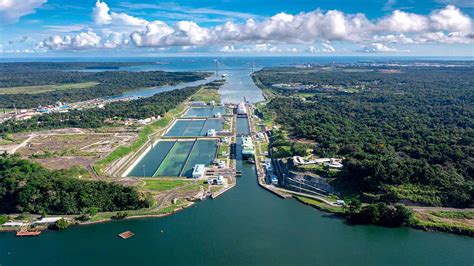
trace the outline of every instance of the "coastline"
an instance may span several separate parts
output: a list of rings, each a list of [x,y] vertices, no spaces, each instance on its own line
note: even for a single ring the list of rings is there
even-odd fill
[[[146,135],[146,141],[141,145],[132,150],[122,157],[105,164],[103,162],[110,158],[114,158],[114,154],[121,146],[118,147],[101,160],[96,162],[92,168],[96,175],[104,174],[108,174],[116,178],[126,178],[124,172],[130,171],[131,165],[136,164],[146,153],[153,144],[159,142],[163,134],[173,126],[177,120],[191,108],[191,99],[202,91],[208,83],[197,86],[199,90],[180,104],[168,112],[161,118],[147,125],[140,132],[144,131],[148,127],[153,127],[152,132]],[[68,227],[88,225],[106,223],[114,221],[130,219],[138,219],[159,218],[169,216],[190,207],[194,205],[197,200],[202,200],[208,197],[213,199],[221,195],[237,185],[234,177],[233,183],[232,180],[229,185],[209,194],[206,196],[202,195],[198,197],[194,197],[190,200],[183,197],[177,197],[184,201],[180,203],[174,203],[164,206],[158,203],[158,208],[133,210],[125,210],[110,212],[99,212],[93,215],[86,221],[75,220],[82,214],[70,215],[48,215],[49,217],[56,216],[68,220],[69,224]],[[13,232],[21,230],[24,226],[17,226],[7,227],[0,225],[0,232]],[[52,224],[41,226],[33,226],[31,229],[43,231],[47,231]],[[113,217],[121,212],[127,216],[117,219]],[[24,221],[28,221],[28,227],[32,227],[31,218]],[[105,171],[97,171],[99,164],[103,169]],[[39,214],[31,214],[33,217],[38,218]],[[101,217],[94,221],[94,216]],[[12,216],[18,216],[22,214],[12,214]],[[177,188],[166,191],[171,192]],[[111,168],[116,168],[112,172]],[[145,191],[151,193],[154,191]],[[163,199],[167,197],[166,194]]]

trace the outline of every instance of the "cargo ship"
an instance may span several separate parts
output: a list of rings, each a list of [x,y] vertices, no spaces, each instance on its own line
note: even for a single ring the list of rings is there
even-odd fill
[[[242,154],[244,158],[248,158],[253,156],[255,153],[254,146],[252,140],[253,139],[249,136],[243,136],[242,139]]]
[[[240,117],[245,117],[247,116],[247,112],[245,102],[241,102],[237,107],[237,115]]]

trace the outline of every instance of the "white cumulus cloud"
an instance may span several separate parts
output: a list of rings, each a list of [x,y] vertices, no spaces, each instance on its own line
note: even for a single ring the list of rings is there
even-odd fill
[[[36,9],[42,6],[48,0],[0,0],[0,23],[4,24],[9,23],[17,22],[21,17],[34,13]]]
[[[471,18],[453,5],[448,5],[441,9],[435,10],[427,15],[423,15],[396,10],[384,17],[370,20],[363,13],[349,14],[336,10],[323,11],[319,9],[309,12],[303,12],[296,14],[280,13],[266,19],[260,20],[248,19],[244,22],[238,23],[230,21],[211,27],[203,27],[192,21],[187,20],[169,24],[162,21],[150,21],[122,13],[112,12],[107,4],[101,0],[97,0],[92,12],[93,20],[97,28],[105,27],[121,32],[110,35],[110,33],[93,36],[89,29],[79,34],[64,37],[54,36],[42,42],[42,47],[49,49],[63,49],[118,48],[122,46],[149,47],[163,48],[172,46],[191,47],[220,45],[224,52],[252,51],[261,52],[294,52],[299,50],[294,47],[288,48],[288,45],[311,45],[309,52],[336,52],[335,48],[331,45],[331,41],[339,41],[364,44],[367,51],[376,52],[391,52],[390,44],[445,43],[473,43],[473,24]],[[320,47],[313,46],[320,42]],[[59,37],[61,41],[55,42]]]
[[[102,38],[92,31],[87,32],[82,32],[78,34],[74,35],[67,35],[63,37],[58,35],[52,36],[44,40],[37,44],[36,49],[63,50],[81,50],[88,49],[97,48],[101,45]]]
[[[387,46],[381,43],[373,43],[363,47],[359,52],[370,53],[382,53],[393,52],[397,52],[398,50]]]
[[[116,25],[136,26],[145,25],[148,23],[146,20],[138,18],[128,15],[124,13],[120,13],[110,12],[110,9],[106,3],[99,0],[97,0],[96,4],[92,12],[92,17],[95,23],[99,25],[111,24]]]

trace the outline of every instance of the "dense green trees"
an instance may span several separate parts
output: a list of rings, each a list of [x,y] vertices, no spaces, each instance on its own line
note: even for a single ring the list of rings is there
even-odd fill
[[[321,156],[343,156],[345,168],[340,175],[338,181],[346,187],[350,187],[360,194],[363,200],[370,202],[395,202],[403,199],[425,204],[464,207],[474,206],[474,88],[474,72],[472,67],[403,67],[396,69],[400,72],[383,73],[377,68],[361,72],[348,70],[344,68],[327,71],[313,71],[294,69],[287,71],[269,69],[257,74],[258,79],[269,85],[287,80],[318,84],[335,84],[348,87],[364,85],[364,89],[357,93],[324,92],[318,91],[304,100],[299,97],[292,97],[295,91],[284,91],[285,97],[274,98],[266,107],[277,115],[277,122],[283,125],[293,136],[310,139],[318,142],[314,152]],[[418,191],[427,192],[421,196]]]
[[[27,212],[32,213],[65,214],[77,214],[86,212],[92,208],[96,208],[101,211],[115,211],[144,208],[150,206],[152,202],[148,196],[140,194],[136,189],[112,183],[100,181],[88,181],[78,179],[72,176],[68,170],[55,171],[51,171],[35,163],[24,160],[17,156],[12,156],[2,155],[0,158],[0,213],[20,213]]]
[[[310,146],[302,143],[294,142],[289,141],[286,136],[283,132],[274,130],[271,137],[271,146],[273,150],[273,157],[278,158],[283,158],[293,156],[305,156],[309,155],[308,151],[307,151]]]
[[[35,116],[28,120],[20,121],[10,120],[0,125],[0,134],[29,130],[47,129],[71,127],[94,128],[100,127],[107,124],[106,119],[123,119],[130,118],[141,119],[159,115],[162,116],[192,95],[198,91],[199,87],[187,87],[182,89],[163,92],[147,98],[141,98],[137,100],[109,103],[102,109],[97,108],[81,110],[73,110],[67,113],[56,113],[44,114],[40,116]]]
[[[34,108],[40,105],[44,106],[54,104],[58,101],[67,102],[72,102],[83,101],[102,97],[118,95],[124,92],[142,88],[160,86],[168,84],[175,84],[181,82],[190,82],[205,78],[209,74],[205,73],[152,71],[140,72],[115,71],[93,72],[66,71],[71,69],[75,70],[87,68],[116,68],[123,65],[119,63],[108,63],[102,66],[98,63],[0,63],[0,104],[0,108],[10,108],[14,105],[18,108]],[[52,85],[71,84],[81,82],[96,82],[100,84],[89,88],[51,91],[42,93],[30,94],[19,93],[17,94],[1,94],[1,88],[25,86]]]
[[[363,206],[355,202],[349,202],[349,208],[347,208],[345,213],[346,217],[350,223],[357,224],[373,224],[391,227],[397,227],[402,226],[409,225],[412,215],[412,211],[409,209],[402,205],[397,205],[391,206],[384,203],[368,204],[370,205]]]
[[[51,224],[50,229],[61,231],[67,229],[70,225],[70,224],[67,220],[63,219],[61,219],[57,221],[52,225]]]

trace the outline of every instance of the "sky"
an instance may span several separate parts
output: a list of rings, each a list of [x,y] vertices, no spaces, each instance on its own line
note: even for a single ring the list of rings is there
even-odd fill
[[[423,56],[447,56],[474,57],[474,1],[458,0],[301,0],[262,0],[180,0],[168,1],[146,0],[0,0],[0,57],[11,57],[96,56],[185,55],[307,55],[319,56],[364,55]]]

